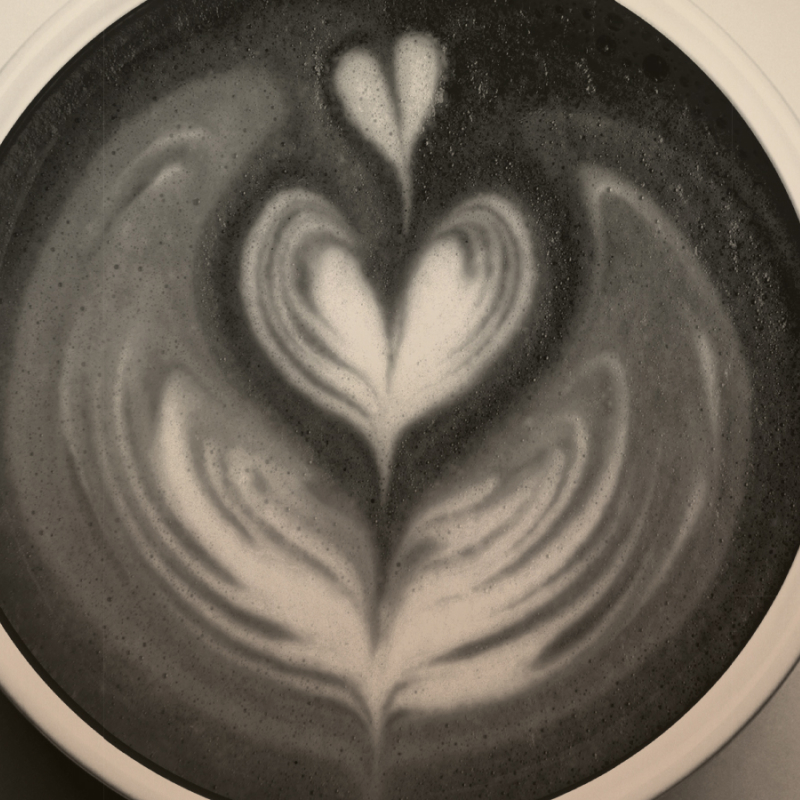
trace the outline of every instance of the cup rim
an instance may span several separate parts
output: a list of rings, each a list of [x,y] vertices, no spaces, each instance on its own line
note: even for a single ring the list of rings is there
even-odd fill
[[[794,561],[774,601],[756,631],[726,672],[686,714],[648,745],[611,770],[560,796],[560,800],[651,800],[672,787],[708,760],[742,729],[780,687],[800,657],[800,555]],[[775,167],[796,211],[800,214],[800,122],[774,85],[754,62],[720,26],[690,0],[620,0],[622,4],[672,41],[724,92],[753,131]],[[116,746],[74,710],[28,660],[4,626],[0,625],[0,686],[24,715],[67,755],[114,790],[137,800],[201,800],[207,797],[175,782]],[[36,96],[65,64],[100,33],[141,4],[144,0],[69,0],[30,37],[0,70],[0,141],[4,141]]]

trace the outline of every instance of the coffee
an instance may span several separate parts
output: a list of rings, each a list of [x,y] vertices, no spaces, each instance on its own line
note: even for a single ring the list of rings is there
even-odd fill
[[[408,6],[181,2],[138,9],[68,67],[6,144],[1,170],[21,191],[0,205],[4,222],[4,523],[0,604],[7,628],[70,704],[127,751],[181,783],[226,797],[451,795],[549,797],[586,782],[636,752],[672,724],[712,686],[755,631],[797,551],[796,397],[798,220],[764,152],[720,92],[668,41],[612,3]]]

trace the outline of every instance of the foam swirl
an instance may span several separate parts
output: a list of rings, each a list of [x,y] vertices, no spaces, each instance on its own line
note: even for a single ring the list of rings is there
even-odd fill
[[[739,495],[742,463],[731,455],[746,449],[747,384],[732,328],[687,247],[671,228],[656,223],[659,211],[611,174],[588,170],[584,183],[600,244],[589,301],[559,365],[492,435],[458,477],[446,478],[419,506],[393,559],[384,591],[377,593],[377,566],[369,524],[307,459],[278,417],[259,409],[210,369],[201,330],[165,311],[177,303],[148,284],[148,304],[137,303],[120,321],[114,339],[95,345],[86,319],[73,330],[61,379],[61,418],[78,475],[92,506],[107,507],[110,502],[147,567],[160,575],[166,591],[214,635],[270,666],[277,680],[337,699],[358,711],[375,734],[398,712],[438,713],[503,699],[555,679],[580,654],[606,648],[638,617],[649,602],[678,580],[685,595],[672,621],[647,635],[666,638],[693,607],[708,578],[678,579],[696,559],[717,559]],[[339,281],[319,273],[332,253],[344,254],[354,238],[321,199],[305,192],[280,193],[259,222],[245,262],[257,337],[288,378],[374,437],[382,420],[396,433],[411,415],[395,411],[400,401],[418,413],[473,381],[498,348],[496,332],[520,315],[519,284],[533,285],[519,252],[519,218],[500,199],[481,197],[445,221],[421,258],[393,337],[366,338],[362,348],[380,343],[382,362],[359,350],[349,313],[334,314],[336,291],[361,300],[368,323],[382,334],[380,311],[355,267]],[[471,260],[468,311],[432,338],[443,343],[417,381],[403,373],[419,360],[404,352],[409,342],[420,342],[431,326],[414,321],[438,272],[437,248],[486,254]],[[183,174],[177,168],[154,178],[158,191]],[[459,259],[444,262],[446,283],[462,269]],[[516,225],[516,236],[491,236]]]
[[[270,201],[255,223],[244,249],[241,289],[247,315],[256,338],[289,381],[324,408],[353,424],[371,443],[385,488],[398,438],[406,428],[431,411],[465,392],[507,347],[531,307],[536,280],[533,250],[524,220],[511,203],[496,195],[478,196],[460,205],[442,222],[419,257],[391,330],[372,290],[358,265],[356,236],[328,201],[306,190],[286,190]]]

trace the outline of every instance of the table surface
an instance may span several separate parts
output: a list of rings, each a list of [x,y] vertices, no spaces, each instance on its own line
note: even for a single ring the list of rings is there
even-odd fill
[[[800,783],[800,671],[798,667],[748,726],[724,749],[692,775],[662,796],[662,800],[747,800],[766,798],[773,800],[796,800]],[[118,796],[86,774],[46,740],[0,692],[0,786],[15,800],[113,800]],[[800,37],[800,3],[793,0],[693,0],[707,13],[756,61],[800,117],[800,74],[796,66],[796,43]],[[32,32],[64,4],[64,0],[0,0],[0,67]]]

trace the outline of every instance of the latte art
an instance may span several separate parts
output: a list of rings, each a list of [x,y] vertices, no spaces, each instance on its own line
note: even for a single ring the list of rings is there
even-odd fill
[[[412,517],[381,592],[368,519],[321,498],[322,474],[297,455],[281,422],[259,410],[203,366],[202,330],[180,319],[170,356],[158,355],[167,334],[156,295],[175,308],[168,278],[145,283],[146,304],[124,293],[133,313],[116,329],[117,343],[96,353],[97,363],[69,360],[61,382],[61,413],[72,460],[92,507],[111,500],[127,536],[167,590],[212,632],[271,664],[280,680],[338,700],[358,710],[377,738],[392,711],[442,712],[505,698],[547,681],[592,648],[622,632],[643,606],[697,558],[719,559],[736,504],[720,496],[722,487],[741,486],[742,468],[732,454],[746,452],[748,393],[744,365],[720,302],[678,235],[658,219],[659,210],[610,173],[586,170],[583,184],[599,244],[589,300],[559,366],[482,446],[466,478],[444,481]],[[245,247],[242,290],[256,337],[283,372],[322,406],[345,417],[371,440],[380,469],[388,476],[393,443],[413,418],[475,380],[530,305],[532,259],[520,213],[500,198],[480,197],[452,213],[419,261],[389,345],[382,313],[351,254],[355,237],[319,197],[299,191],[280,193],[259,218]],[[181,191],[191,167],[177,164],[159,172],[146,192]],[[70,338],[68,350],[85,360],[95,326],[89,313]],[[689,607],[705,585],[695,580],[682,601]],[[110,233],[112,241],[130,225],[125,214]],[[452,234],[458,224],[467,233],[465,246]],[[646,419],[661,418],[659,429],[646,432]],[[516,443],[511,458],[501,457],[511,439]],[[461,253],[478,251],[464,268]]]
[[[404,429],[428,412],[467,390],[514,336],[529,309],[536,280],[532,249],[524,220],[511,204],[496,196],[479,196],[451,212],[421,255],[391,329],[354,255],[355,235],[325,200],[300,189],[279,194],[261,214],[245,247],[242,281],[243,302],[256,337],[287,379],[328,410],[347,419],[366,436],[373,449],[385,490],[397,440]]]
[[[431,37],[416,32],[400,37],[394,47],[394,98],[381,68],[373,54],[360,48],[347,52],[337,66],[335,73],[335,85],[350,120],[393,166],[402,189],[404,223],[407,227],[413,196],[412,175],[412,161],[415,145],[434,107],[444,62],[444,56],[437,42]]]
[[[101,292],[72,330],[61,380],[61,422],[84,493],[94,508],[111,502],[130,543],[175,599],[212,632],[272,666],[277,680],[348,705],[361,715],[377,740],[392,712],[446,712],[513,696],[551,679],[586,651],[621,634],[651,598],[697,558],[720,559],[738,494],[720,495],[743,481],[738,454],[747,453],[749,389],[736,337],[715,293],[682,240],[652,203],[612,173],[585,167],[581,183],[597,246],[585,305],[557,365],[483,442],[466,476],[443,481],[414,511],[383,581],[367,517],[347,507],[317,467],[305,464],[281,421],[241,396],[212,365],[210,344],[186,298],[181,274],[190,264],[183,241],[172,234],[167,268],[140,282],[129,265],[126,291]],[[282,375],[323,409],[348,421],[371,445],[385,496],[398,438],[423,415],[470,390],[516,336],[533,302],[536,280],[533,246],[522,211],[497,195],[478,195],[451,210],[420,251],[391,325],[359,266],[357,235],[327,200],[305,189],[286,189],[269,200],[244,243],[240,284],[244,309],[254,336]],[[148,182],[104,232],[106,248],[133,264],[177,229],[159,226],[149,210],[164,196],[180,209],[199,187],[214,191],[202,152],[210,135],[188,137],[197,153],[167,145]],[[97,347],[95,332],[111,301],[115,305],[116,330]],[[695,579],[681,603],[688,611],[705,584]],[[666,638],[687,612],[678,610],[658,634]]]
[[[591,93],[575,59],[539,32],[530,48],[517,15],[444,24],[432,9],[382,21],[343,6],[312,30],[300,24],[313,10],[253,5],[199,17],[186,73],[163,79],[167,55],[149,55],[100,105],[109,118],[72,163],[72,145],[46,153],[27,199],[7,256],[13,280],[2,426],[12,530],[2,542],[0,606],[23,641],[70,699],[126,748],[199,790],[238,800],[262,796],[443,797],[553,797],[603,772],[655,738],[702,696],[743,646],[783,574],[795,524],[778,467],[794,439],[778,436],[792,363],[791,326],[776,277],[797,250],[753,167],[710,154],[694,118],[665,104],[645,118],[647,87],[590,63]],[[492,50],[476,48],[485,28],[523,61],[501,80]]]

